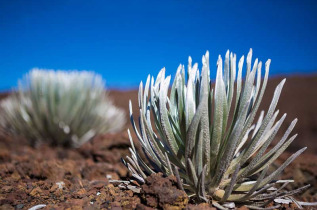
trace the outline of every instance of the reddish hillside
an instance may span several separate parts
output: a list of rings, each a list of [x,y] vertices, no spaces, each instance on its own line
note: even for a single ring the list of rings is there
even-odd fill
[[[280,116],[287,112],[287,116],[283,125],[280,131],[286,130],[291,121],[295,118],[298,118],[299,120],[293,132],[299,134],[297,138],[290,147],[289,150],[293,151],[301,147],[308,146],[308,152],[317,153],[317,75],[312,75],[308,76],[294,76],[288,77],[283,89],[279,103],[277,107],[280,111]],[[121,91],[115,90],[111,90],[109,94],[112,99],[114,99],[115,104],[125,109],[128,117],[128,102],[131,98],[133,106],[133,110],[136,116],[138,112],[137,105],[137,90]],[[276,86],[284,77],[279,77],[270,79],[268,85],[260,110],[267,110]],[[0,99],[6,97],[7,93],[0,94]],[[281,131],[278,135],[282,135]]]

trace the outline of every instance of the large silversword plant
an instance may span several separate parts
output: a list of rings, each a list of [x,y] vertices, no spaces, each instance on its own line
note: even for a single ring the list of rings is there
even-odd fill
[[[120,109],[114,106],[105,93],[104,86],[104,82],[100,76],[92,72],[82,71],[61,71],[34,69],[19,82],[19,90],[8,98],[1,102],[1,112],[0,119],[1,126],[12,133],[24,136],[33,144],[40,142],[46,142],[53,145],[60,145],[77,147],[99,134],[116,131],[121,129],[125,122],[124,117],[124,112]]]
[[[197,63],[192,66],[192,59],[189,57],[186,81],[184,65],[180,65],[177,70],[175,78],[168,95],[171,77],[165,77],[165,68],[160,71],[155,81],[153,77],[148,76],[144,89],[141,81],[139,89],[138,101],[140,113],[138,130],[133,118],[132,105],[130,101],[130,115],[133,127],[144,152],[147,161],[143,160],[134,147],[130,131],[128,131],[132,147],[131,154],[124,162],[136,179],[143,183],[147,176],[153,173],[160,172],[166,175],[175,175],[181,188],[185,190],[189,196],[193,196],[200,200],[211,201],[218,205],[227,201],[240,202],[252,202],[262,206],[271,199],[290,196],[304,188],[286,192],[282,190],[291,180],[277,180],[284,168],[303,152],[306,148],[301,149],[291,156],[273,172],[268,173],[268,168],[293,141],[297,135],[289,136],[296,123],[297,119],[292,122],[282,137],[274,147],[269,148],[286,116],[286,114],[278,118],[279,112],[276,108],[285,80],[284,78],[276,88],[270,105],[267,112],[262,111],[258,117],[257,113],[267,85],[270,63],[269,59],[265,64],[265,74],[263,82],[261,78],[262,64],[257,58],[251,66],[252,51],[251,49],[246,59],[246,76],[243,82],[242,76],[244,55],[236,65],[236,55],[227,51],[224,62],[220,56],[217,63],[217,72],[214,89],[210,79],[209,52],[202,57],[202,69],[200,74]],[[271,187],[282,185],[277,189]],[[254,124],[255,117],[259,118]]]

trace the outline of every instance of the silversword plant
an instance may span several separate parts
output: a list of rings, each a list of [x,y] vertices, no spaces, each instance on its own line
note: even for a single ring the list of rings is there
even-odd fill
[[[197,62],[193,66],[191,56],[188,60],[187,78],[184,65],[179,65],[169,93],[171,76],[166,77],[164,67],[159,73],[156,79],[149,76],[144,87],[141,81],[139,88],[138,103],[140,112],[138,128],[133,118],[132,105],[130,100],[130,116],[133,127],[147,160],[143,160],[135,148],[130,131],[128,130],[131,143],[131,157],[127,156],[124,162],[131,172],[133,177],[140,182],[145,182],[145,178],[152,173],[161,172],[166,175],[176,175],[180,187],[197,200],[206,201],[212,201],[215,206],[221,208],[228,202],[239,203],[247,203],[259,206],[264,206],[273,199],[294,199],[290,196],[308,187],[308,186],[292,191],[284,191],[286,185],[294,180],[279,180],[278,178],[284,168],[303,152],[306,148],[301,149],[289,157],[285,162],[272,172],[268,173],[269,167],[293,141],[297,135],[290,135],[298,119],[292,122],[282,137],[275,146],[269,147],[275,137],[287,114],[278,117],[279,112],[276,108],[285,80],[282,80],[276,88],[270,105],[265,114],[264,110],[257,116],[258,110],[266,88],[268,79],[270,60],[265,63],[265,72],[264,79],[261,78],[262,64],[257,58],[251,65],[252,51],[251,49],[246,59],[246,74],[244,82],[242,78],[243,73],[244,55],[236,65],[236,55],[228,51],[225,56],[224,64],[220,55],[218,59],[216,78],[214,88],[210,79],[209,51],[202,58],[202,69],[200,74]]]
[[[81,145],[98,134],[120,130],[125,122],[124,112],[120,109],[114,106],[105,93],[104,88],[104,82],[100,75],[85,71],[57,71],[51,70],[33,69],[27,74],[23,80],[19,81],[19,87],[18,91],[1,102],[1,126],[14,134],[18,134],[24,136],[33,144],[40,141],[44,141],[54,145],[72,146],[76,147]]]

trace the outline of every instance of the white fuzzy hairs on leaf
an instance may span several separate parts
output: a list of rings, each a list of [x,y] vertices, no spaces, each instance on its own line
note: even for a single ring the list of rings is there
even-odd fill
[[[278,143],[270,149],[270,144],[274,139],[286,116],[278,117],[279,112],[276,108],[284,84],[285,78],[276,88],[270,106],[266,112],[262,111],[257,120],[256,117],[267,85],[269,72],[270,60],[265,63],[263,80],[261,73],[263,63],[256,58],[252,65],[252,48],[246,58],[242,56],[238,63],[236,55],[228,50],[223,60],[219,54],[217,64],[215,85],[211,83],[210,74],[209,51],[202,58],[203,68],[199,71],[197,62],[193,65],[192,57],[188,58],[188,68],[186,72],[183,64],[179,66],[170,87],[171,77],[165,75],[165,67],[160,71],[155,79],[149,75],[144,90],[141,82],[139,90],[139,103],[140,117],[138,121],[134,121],[131,101],[130,105],[130,119],[147,160],[144,160],[135,148],[132,137],[129,130],[129,136],[132,147],[131,152],[132,156],[123,161],[130,171],[133,177],[142,183],[150,174],[160,172],[167,176],[175,174],[179,184],[190,196],[202,201],[211,201],[217,208],[227,202],[244,202],[264,206],[267,201],[296,193],[301,190],[286,192],[282,190],[289,181],[285,182],[282,187],[278,188],[272,192],[268,191],[272,187],[284,181],[277,179],[283,169],[307,148],[301,149],[288,158],[279,168],[269,174],[267,172],[270,165],[281,155],[297,135],[289,136],[295,125],[297,120],[293,121]],[[244,80],[242,76],[244,67],[246,74]],[[246,67],[242,66],[246,61]]]

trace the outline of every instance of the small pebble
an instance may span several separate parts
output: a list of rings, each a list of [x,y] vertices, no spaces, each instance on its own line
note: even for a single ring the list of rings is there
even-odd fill
[[[35,210],[40,209],[46,207],[46,205],[44,204],[40,204],[35,206],[34,206],[28,209],[29,210]]]
[[[24,206],[24,204],[19,204],[15,207],[18,209],[22,209]]]

